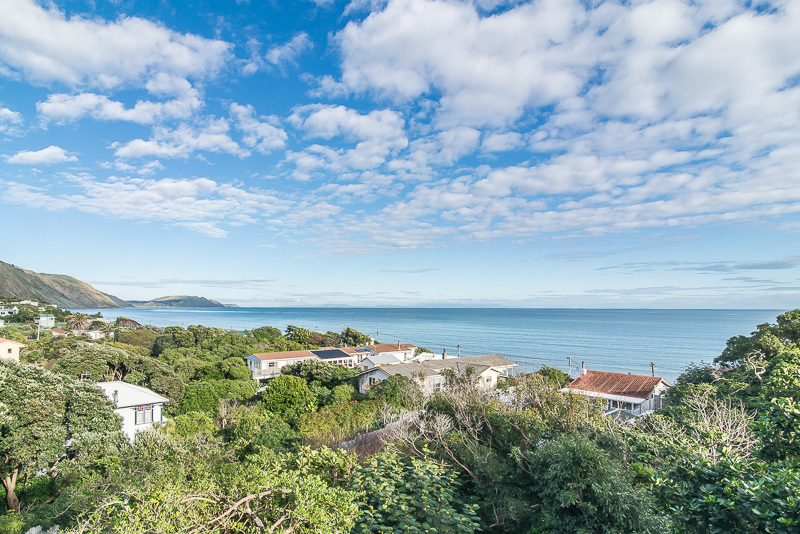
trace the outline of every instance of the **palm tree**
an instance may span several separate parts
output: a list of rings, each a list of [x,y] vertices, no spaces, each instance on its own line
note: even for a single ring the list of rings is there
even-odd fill
[[[106,344],[105,343],[110,336],[114,331],[115,327],[110,323],[105,323],[101,326],[100,330],[104,335],[104,339],[103,343]]]
[[[78,336],[82,335],[82,332],[86,325],[87,320],[89,316],[86,314],[79,312],[68,317],[67,324],[68,329],[72,330],[77,329],[79,333]]]

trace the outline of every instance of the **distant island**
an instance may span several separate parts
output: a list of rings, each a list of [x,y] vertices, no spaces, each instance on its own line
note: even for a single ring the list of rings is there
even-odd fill
[[[146,308],[199,307],[230,307],[217,301],[195,296],[187,296],[168,296],[146,301],[137,301],[131,300],[127,302],[131,307]]]

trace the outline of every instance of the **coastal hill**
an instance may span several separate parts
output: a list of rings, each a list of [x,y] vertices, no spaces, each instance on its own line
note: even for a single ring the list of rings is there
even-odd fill
[[[168,296],[146,301],[128,301],[131,306],[136,307],[222,307],[227,306],[216,301],[196,296],[187,296]]]
[[[66,275],[38,273],[0,261],[0,295],[10,297],[37,300],[67,308],[117,308],[131,306],[126,301],[99,291],[88,284],[75,278]]]

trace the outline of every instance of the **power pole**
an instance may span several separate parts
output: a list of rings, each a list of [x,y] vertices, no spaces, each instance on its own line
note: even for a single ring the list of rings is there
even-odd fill
[[[572,360],[571,355],[568,359],[569,365],[568,370],[569,368],[569,372],[568,373],[571,379],[571,370]]]
[[[655,366],[654,362],[651,362],[651,364],[652,376],[655,377]]]

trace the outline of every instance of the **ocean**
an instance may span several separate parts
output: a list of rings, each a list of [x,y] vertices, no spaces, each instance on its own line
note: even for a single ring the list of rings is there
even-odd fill
[[[575,376],[585,361],[586,369],[646,375],[651,375],[651,362],[655,364],[656,375],[673,382],[690,362],[710,362],[722,352],[729,337],[751,334],[759,323],[773,323],[782,310],[686,310],[664,309],[527,309],[505,308],[126,308],[80,310],[86,313],[100,312],[106,318],[127,317],[144,324],[185,327],[197,324],[237,330],[251,329],[268,325],[284,330],[288,324],[322,332],[331,331],[341,332],[347,326],[377,338],[382,343],[404,342],[426,347],[439,354],[444,349],[453,357],[459,352],[463,356],[497,353],[518,363],[522,371],[533,371],[545,365],[569,371]]]

